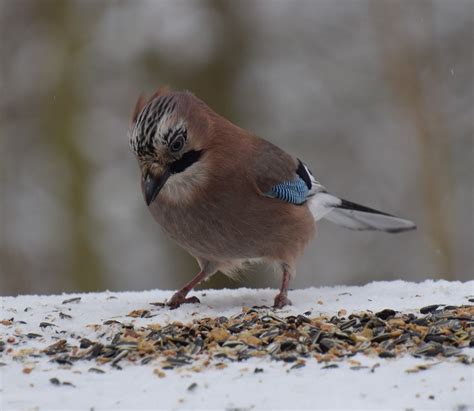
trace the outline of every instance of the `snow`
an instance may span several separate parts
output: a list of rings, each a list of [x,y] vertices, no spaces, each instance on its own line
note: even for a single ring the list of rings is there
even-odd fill
[[[158,364],[136,365],[123,362],[121,370],[87,361],[78,361],[71,367],[48,362],[48,357],[15,359],[5,351],[0,358],[0,404],[2,410],[91,409],[219,409],[227,410],[292,409],[427,409],[474,410],[474,367],[447,359],[416,358],[409,356],[393,359],[369,357],[359,354],[352,358],[368,368],[353,370],[348,360],[338,363],[338,368],[324,368],[322,364],[310,359],[303,368],[290,370],[291,364],[256,358],[242,362],[228,363],[224,370],[211,366],[198,373],[185,369],[165,370],[166,375],[160,379],[153,371]],[[188,322],[195,318],[210,316],[229,316],[240,312],[243,306],[270,305],[277,290],[240,288],[235,290],[207,290],[194,292],[201,298],[201,305],[185,305],[176,310],[153,306],[150,302],[164,301],[172,295],[172,291],[112,292],[68,295],[3,297],[0,320],[15,318],[13,326],[0,325],[0,340],[4,341],[19,334],[40,333],[46,338],[26,340],[28,345],[12,346],[14,351],[26,348],[43,348],[57,340],[57,329],[96,339],[97,335],[93,325],[112,319],[137,325],[175,321]],[[349,286],[313,288],[289,291],[294,305],[277,312],[283,316],[310,311],[312,316],[323,314],[333,315],[344,308],[347,312],[366,310],[379,311],[385,308],[393,308],[400,311],[418,313],[420,307],[432,304],[463,305],[474,296],[474,281],[464,282],[430,281],[411,283],[400,281],[371,283],[361,287]],[[125,315],[136,309],[150,309],[153,318],[130,318]],[[434,364],[428,369],[414,374],[405,371],[420,364]],[[54,322],[58,327],[39,328],[40,322]],[[91,366],[102,369],[106,373],[98,374],[88,371]],[[52,385],[50,378],[73,385]],[[72,297],[81,297],[80,302],[62,303]],[[25,367],[34,368],[28,375],[22,371]],[[474,349],[465,349],[464,353],[473,356]],[[60,311],[73,317],[59,318]],[[255,368],[261,368],[264,372],[254,373]],[[188,389],[193,383],[197,384],[194,389]]]

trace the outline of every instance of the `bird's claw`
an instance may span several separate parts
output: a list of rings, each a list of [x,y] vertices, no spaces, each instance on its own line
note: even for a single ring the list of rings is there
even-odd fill
[[[292,303],[289,299],[286,294],[279,293],[275,298],[273,307],[277,309],[280,309],[287,305],[292,305]]]
[[[170,308],[171,309],[175,309],[179,307],[180,305],[189,303],[194,304],[200,303],[199,297],[193,296],[187,298],[182,294],[178,292],[172,296],[172,298],[167,303],[167,304]]]

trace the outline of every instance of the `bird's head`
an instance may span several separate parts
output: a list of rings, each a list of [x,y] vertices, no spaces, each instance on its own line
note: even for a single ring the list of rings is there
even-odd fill
[[[204,178],[201,171],[195,165],[202,159],[205,149],[206,121],[194,96],[186,92],[172,92],[166,89],[161,89],[147,101],[141,97],[136,105],[129,134],[129,140],[130,146],[137,158],[142,172],[142,185],[146,203],[150,205],[162,190],[175,194],[181,190],[189,190],[189,186],[197,183]]]

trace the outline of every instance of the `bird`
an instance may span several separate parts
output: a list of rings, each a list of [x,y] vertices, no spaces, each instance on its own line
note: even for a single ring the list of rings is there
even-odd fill
[[[188,295],[193,288],[219,271],[232,277],[250,263],[264,263],[274,268],[281,276],[281,286],[272,306],[278,309],[291,304],[288,294],[289,284],[296,272],[296,263],[315,234],[316,224],[321,218],[353,230],[373,230],[391,233],[398,233],[415,229],[416,225],[411,221],[340,198],[330,193],[314,176],[306,164],[272,143],[241,128],[215,112],[204,102],[189,91],[175,91],[163,86],[149,98],[140,95],[134,109],[128,135],[130,147],[137,159],[141,173],[141,188],[144,199],[151,214],[167,235],[195,258],[200,268],[199,273],[166,302],[172,310],[186,303],[200,303],[199,298]]]

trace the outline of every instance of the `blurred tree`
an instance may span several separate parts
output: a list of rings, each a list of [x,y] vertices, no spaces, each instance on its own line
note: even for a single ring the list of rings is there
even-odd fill
[[[82,111],[83,89],[80,82],[83,57],[81,55],[85,32],[75,4],[69,1],[55,0],[36,2],[35,15],[52,31],[61,48],[60,72],[49,93],[55,99],[53,104],[43,105],[40,131],[44,140],[49,146],[55,157],[62,159],[68,167],[68,172],[63,175],[59,201],[67,212],[68,218],[67,227],[63,227],[65,239],[63,252],[69,279],[76,290],[89,291],[104,289],[103,272],[103,264],[93,244],[94,232],[100,229],[92,216],[89,197],[91,176],[91,169],[81,149],[78,130]],[[88,23],[88,30],[93,30],[93,18]],[[91,18],[95,14],[90,12]]]
[[[433,3],[424,1],[405,2],[375,1],[370,2],[374,25],[376,30],[387,81],[399,103],[413,123],[419,142],[421,158],[420,170],[421,174],[421,184],[427,223],[435,249],[440,253],[440,272],[444,278],[453,279],[454,267],[452,244],[448,227],[449,222],[446,217],[452,215],[451,199],[453,198],[450,161],[449,132],[446,127],[439,99],[441,82],[436,70],[436,42],[433,27]],[[420,41],[413,41],[413,36],[417,33],[423,33],[429,40],[422,50],[418,49]],[[421,80],[420,75],[422,68],[425,78]]]

